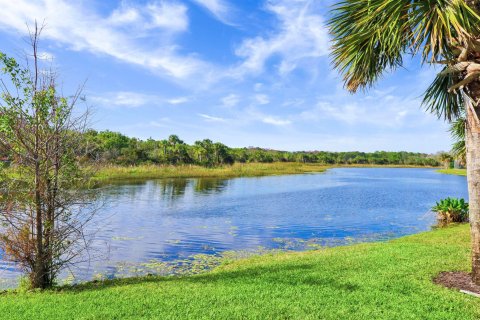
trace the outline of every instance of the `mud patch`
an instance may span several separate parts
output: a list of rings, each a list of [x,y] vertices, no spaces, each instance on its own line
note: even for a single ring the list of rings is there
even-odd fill
[[[455,272],[443,272],[433,279],[433,283],[444,286],[451,289],[462,290],[475,293],[480,295],[480,286],[474,283],[471,278],[471,274],[464,272],[457,271]]]

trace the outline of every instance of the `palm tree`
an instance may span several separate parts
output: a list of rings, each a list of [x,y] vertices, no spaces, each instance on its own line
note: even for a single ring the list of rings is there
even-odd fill
[[[181,145],[185,144],[184,143],[177,135],[170,135],[168,138],[168,142],[169,146],[168,149],[171,153],[169,155],[169,161],[173,164],[177,164],[181,159]]]
[[[452,155],[446,152],[443,152],[438,155],[439,159],[444,165],[446,170],[450,168],[450,165],[453,160],[453,159]]]
[[[448,121],[452,122],[466,114],[466,155],[470,210],[470,218],[472,241],[472,278],[475,283],[480,284],[480,119],[480,0],[343,0],[332,8],[332,17],[329,24],[333,38],[332,55],[335,67],[343,74],[346,88],[352,92],[370,87],[386,72],[402,66],[404,54],[419,55],[423,63],[436,63],[444,66],[425,93],[423,103],[427,110]]]
[[[203,164],[203,155],[204,155],[206,151],[201,141],[195,141],[194,145],[193,146],[193,151],[195,158],[196,156],[199,165]]]
[[[159,145],[162,150],[162,155],[160,159],[159,158],[159,162],[163,163],[167,163],[168,161],[168,150],[169,144],[168,140],[160,140]]]

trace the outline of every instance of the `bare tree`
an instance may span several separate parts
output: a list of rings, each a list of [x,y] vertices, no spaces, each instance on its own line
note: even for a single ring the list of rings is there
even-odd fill
[[[30,35],[32,54],[27,60],[27,66],[23,67],[0,51],[0,60],[2,75],[0,79],[0,147],[7,151],[11,161],[11,166],[2,168],[0,203],[0,248],[4,251],[7,258],[15,262],[29,276],[32,288],[46,288],[52,286],[59,272],[68,267],[84,254],[84,250],[88,247],[88,241],[85,235],[85,225],[93,218],[92,200],[89,193],[83,189],[88,181],[88,175],[79,165],[79,156],[78,151],[88,116],[88,111],[78,112],[75,107],[81,100],[81,87],[73,96],[65,97],[59,93],[56,82],[56,73],[49,69],[42,68],[42,61],[38,49],[38,43],[42,28],[35,24],[35,28]]]

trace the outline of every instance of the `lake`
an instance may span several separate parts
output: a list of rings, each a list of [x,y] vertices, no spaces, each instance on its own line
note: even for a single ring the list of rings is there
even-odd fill
[[[109,186],[98,190],[99,199],[104,205],[97,216],[93,228],[98,232],[92,246],[92,261],[81,263],[74,271],[77,281],[97,278],[139,275],[151,273],[170,274],[202,270],[217,262],[216,257],[222,254],[232,257],[264,252],[270,250],[304,250],[369,241],[381,241],[428,230],[436,223],[435,215],[429,211],[436,201],[449,196],[467,198],[466,177],[439,174],[433,169],[387,168],[336,168],[323,173],[249,178],[219,179],[168,179],[133,182]],[[18,276],[15,266],[7,262],[0,262],[0,287],[12,286]],[[67,273],[62,278],[72,278]]]

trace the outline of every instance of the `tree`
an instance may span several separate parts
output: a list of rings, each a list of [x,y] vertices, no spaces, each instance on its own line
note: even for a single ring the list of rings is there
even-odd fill
[[[453,161],[453,159],[452,155],[446,152],[443,152],[439,154],[439,159],[444,165],[445,169],[449,169],[452,161]]]
[[[435,63],[443,65],[443,70],[437,76],[425,93],[423,103],[427,110],[448,121],[454,121],[464,114],[466,115],[466,126],[467,172],[470,207],[470,218],[472,242],[472,280],[480,285],[480,116],[480,65],[477,61],[480,57],[480,0],[343,0],[332,9],[332,17],[329,23],[333,40],[333,48],[332,55],[335,67],[343,74],[346,88],[352,92],[370,87],[387,71],[402,66],[404,54],[419,55],[424,63]]]
[[[92,202],[88,192],[78,190],[88,181],[88,177],[80,167],[78,162],[79,156],[78,151],[88,113],[74,113],[74,108],[80,98],[81,89],[71,97],[60,96],[57,89],[55,73],[41,68],[41,61],[38,56],[38,38],[42,29],[35,26],[35,30],[31,35],[31,43],[33,51],[32,68],[22,67],[13,59],[0,52],[1,77],[0,82],[0,145],[7,150],[12,161],[12,168],[1,171],[0,186],[2,190],[0,202],[0,246],[5,253],[5,257],[13,261],[28,274],[32,288],[44,288],[52,286],[59,272],[73,263],[81,256],[88,243],[85,233],[85,226],[93,216],[93,211],[88,210]]]

